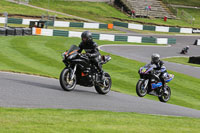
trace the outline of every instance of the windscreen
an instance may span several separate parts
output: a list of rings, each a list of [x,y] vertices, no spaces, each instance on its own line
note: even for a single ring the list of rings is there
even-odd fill
[[[72,45],[68,51],[68,53],[70,53],[75,50],[79,50],[79,47],[75,46],[77,45]]]

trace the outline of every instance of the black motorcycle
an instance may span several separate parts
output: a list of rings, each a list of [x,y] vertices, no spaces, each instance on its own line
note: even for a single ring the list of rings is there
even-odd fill
[[[66,67],[63,69],[60,75],[60,84],[63,89],[67,91],[71,91],[75,89],[76,84],[78,84],[82,86],[90,87],[94,86],[96,90],[99,94],[107,94],[110,90],[112,82],[111,79],[110,75],[108,73],[104,72],[103,79],[101,78],[101,74],[98,73],[97,70],[96,66],[92,63],[91,62],[88,56],[85,54],[78,53],[79,47],[75,46],[77,45],[72,45],[70,49],[68,51],[63,53],[63,61]],[[110,59],[111,61],[111,57],[107,55],[108,56],[101,56],[101,65],[106,64]]]
[[[187,54],[189,49],[190,48],[185,47],[187,48],[183,48],[180,53],[181,54]]]

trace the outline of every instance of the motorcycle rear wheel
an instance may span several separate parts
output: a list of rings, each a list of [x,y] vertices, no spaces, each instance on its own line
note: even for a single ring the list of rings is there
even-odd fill
[[[104,94],[103,95],[107,94],[110,90],[111,89],[112,81],[110,75],[108,73],[104,73],[105,75],[104,74],[105,78],[105,86],[103,85],[98,84],[98,82],[95,86],[95,90],[100,94]]]
[[[161,102],[165,102],[169,101],[169,100],[171,96],[171,90],[169,86],[166,86],[166,91],[167,89],[168,93],[167,95],[163,93],[162,94],[162,95],[158,97]]]
[[[140,80],[139,80],[136,86],[136,92],[139,97],[143,97],[147,94],[147,90],[148,89],[144,88],[144,81]]]
[[[70,80],[70,70],[65,68],[65,70],[64,68],[60,75],[59,82],[60,80],[60,84],[63,89],[63,90],[67,91],[71,91],[74,90],[74,89],[76,85],[77,80],[76,79],[76,75],[74,75],[74,78]]]

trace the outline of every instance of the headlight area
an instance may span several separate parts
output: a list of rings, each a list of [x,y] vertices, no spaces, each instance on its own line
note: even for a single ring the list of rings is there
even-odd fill
[[[61,55],[64,61],[66,57],[65,53],[66,52],[62,53],[62,55]]]

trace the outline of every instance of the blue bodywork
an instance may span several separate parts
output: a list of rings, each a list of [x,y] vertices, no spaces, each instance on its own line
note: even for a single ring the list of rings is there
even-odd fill
[[[173,74],[169,74],[168,77],[168,79],[166,81],[167,83],[171,81],[174,77],[174,75]]]
[[[167,83],[171,81],[173,78],[168,78],[170,79],[166,80]]]
[[[162,86],[162,82],[161,82],[156,83],[158,84],[154,83],[151,84],[153,90],[154,89],[155,89]]]

